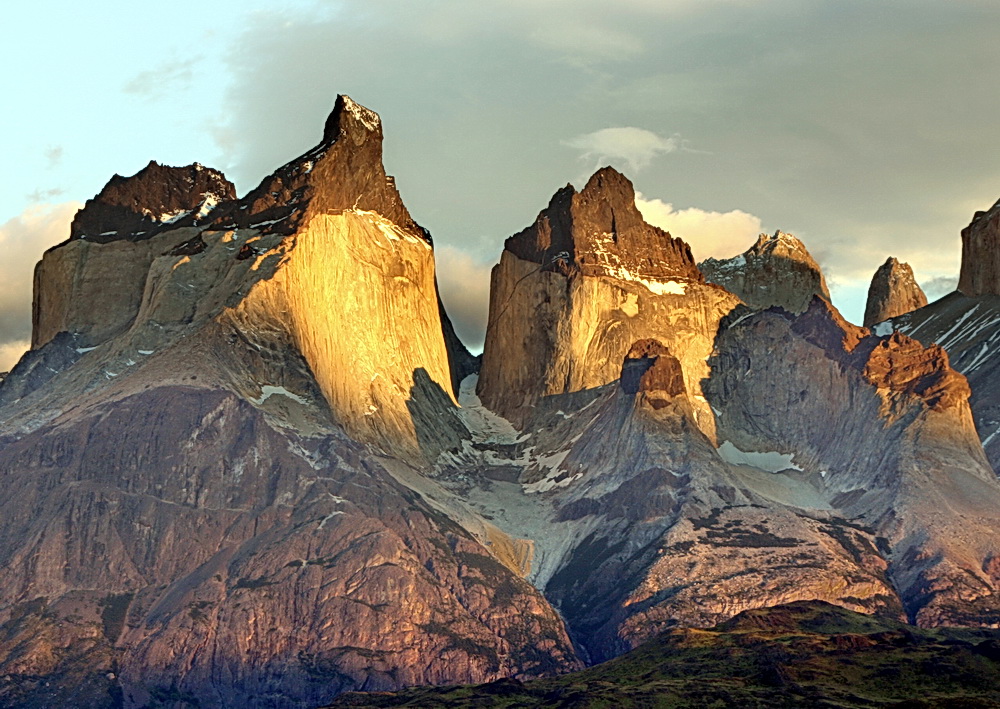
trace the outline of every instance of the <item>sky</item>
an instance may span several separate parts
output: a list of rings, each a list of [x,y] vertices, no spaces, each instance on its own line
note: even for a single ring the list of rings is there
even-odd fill
[[[870,276],[889,255],[910,263],[931,299],[953,290],[959,268],[961,228],[1000,197],[1000,96],[996,76],[1000,61],[1000,3],[990,0],[621,0],[613,8],[599,0],[509,0],[487,4],[453,0],[177,0],[161,3],[40,1],[5,5],[0,45],[0,85],[5,105],[0,151],[0,372],[12,365],[29,340],[32,269],[43,250],[67,238],[72,215],[115,174],[132,175],[152,159],[177,166],[198,162],[223,170],[243,195],[276,167],[316,145],[337,93],[345,93],[383,116],[386,165],[412,215],[434,235],[441,293],[460,334],[474,349],[482,343],[490,271],[506,237],[530,224],[555,190],[570,182],[580,187],[596,168],[610,163],[633,180],[644,216],[690,243],[697,259],[732,256],[750,247],[759,232],[787,231],[801,238],[825,271],[835,303],[850,321],[860,322]]]

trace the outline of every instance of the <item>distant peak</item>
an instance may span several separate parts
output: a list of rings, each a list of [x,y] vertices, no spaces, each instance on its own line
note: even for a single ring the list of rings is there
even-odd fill
[[[821,270],[800,239],[791,234],[777,230],[772,234],[762,233],[749,249],[736,257],[720,260],[708,259],[699,265],[707,281],[721,286],[740,297],[750,308],[761,309],[778,306],[790,312],[802,313],[816,294],[829,301],[830,295]]]
[[[869,288],[863,323],[865,327],[870,327],[885,320],[913,311],[927,304],[927,298],[916,281],[911,266],[890,256],[882,266],[878,268],[873,277]]]
[[[381,137],[381,119],[377,113],[359,104],[348,96],[342,94],[337,96],[334,107],[325,123],[323,142],[328,144],[337,140],[342,133],[363,134],[375,134]]]

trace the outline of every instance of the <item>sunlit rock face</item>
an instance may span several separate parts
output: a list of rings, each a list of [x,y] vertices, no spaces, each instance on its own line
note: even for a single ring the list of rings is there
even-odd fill
[[[793,236],[777,230],[773,235],[761,234],[756,243],[744,253],[730,259],[707,259],[698,265],[708,282],[715,283],[738,296],[746,304],[757,310],[777,306],[794,313],[801,313],[806,309],[814,296],[818,295],[829,302],[830,295],[821,269],[800,240]]]
[[[698,423],[710,432],[713,418],[700,396],[700,383],[708,374],[706,363],[719,321],[739,300],[721,288],[704,283],[686,243],[644,222],[634,203],[632,183],[609,167],[596,172],[580,193],[568,186],[557,192],[533,225],[508,239],[491,281],[491,304],[478,391],[485,405],[515,422],[524,421],[540,397],[594,389],[618,379],[622,359],[636,339],[656,338],[670,348],[682,365],[685,385],[695,396]]]
[[[875,272],[869,288],[863,323],[865,327],[870,327],[878,323],[907,313],[927,305],[927,297],[915,280],[911,266],[891,257]]]

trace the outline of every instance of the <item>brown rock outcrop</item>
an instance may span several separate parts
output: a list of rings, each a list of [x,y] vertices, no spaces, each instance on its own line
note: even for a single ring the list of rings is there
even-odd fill
[[[1000,295],[1000,200],[987,211],[977,211],[969,225],[962,230],[962,256],[958,290],[967,296]]]
[[[642,394],[654,409],[663,408],[670,399],[686,393],[680,362],[671,354],[668,348],[655,340],[646,339],[635,342],[625,356],[620,377],[620,386],[623,392],[633,395]]]
[[[79,336],[79,343],[85,347],[95,346],[126,330],[132,323],[139,309],[148,272],[156,256],[198,237],[197,227],[214,218],[216,210],[224,211],[235,203],[235,188],[221,172],[196,164],[185,167],[170,167],[152,162],[132,177],[113,176],[98,195],[88,201],[74,218],[69,240],[47,251],[35,268],[33,309],[32,348],[39,348],[60,332],[69,332]]]
[[[806,313],[797,317],[772,310],[737,319],[722,329],[712,361],[713,375],[704,392],[717,413],[718,437],[745,451],[771,451],[792,455],[800,469],[821,471],[823,496],[847,518],[854,518],[886,539],[889,576],[911,618],[922,624],[966,624],[974,617],[991,618],[1000,612],[1000,587],[983,572],[983,564],[1000,550],[1000,538],[995,532],[1000,513],[990,500],[1000,499],[1000,485],[984,457],[968,403],[969,389],[964,377],[951,369],[941,347],[926,347],[906,336],[877,337],[857,328],[839,326],[829,305],[817,299]]]
[[[789,234],[777,230],[773,235],[761,234],[755,244],[744,253],[730,259],[707,259],[698,265],[707,281],[720,285],[740,297],[743,302],[755,309],[764,309],[776,306],[795,313],[805,312],[815,294],[830,302],[830,296],[822,271],[800,240]]]
[[[967,297],[960,292],[954,292],[920,309],[900,316],[879,326],[879,331],[893,329],[919,339],[925,345],[938,344],[947,351],[951,365],[967,378],[972,391],[971,404],[978,432],[994,470],[1000,472],[1000,385],[1000,349],[996,347],[1000,333],[1000,296]]]
[[[891,257],[874,273],[868,292],[863,325],[868,327],[927,305],[927,298],[915,279],[911,267]]]

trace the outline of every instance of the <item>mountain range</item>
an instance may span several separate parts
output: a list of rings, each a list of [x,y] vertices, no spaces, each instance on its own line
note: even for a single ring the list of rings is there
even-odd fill
[[[761,608],[818,601],[899,625],[995,627],[1000,623],[1000,392],[991,373],[1000,361],[1000,206],[977,214],[964,233],[961,290],[928,305],[907,266],[890,257],[874,276],[864,328],[848,323],[832,305],[821,269],[798,238],[778,231],[731,259],[696,263],[687,243],[643,221],[630,180],[612,168],[602,168],[580,189],[558,189],[533,223],[508,238],[491,278],[489,318],[482,357],[473,357],[457,337],[438,294],[432,236],[412,218],[382,164],[382,127],[378,114],[340,95],[316,147],[280,167],[242,198],[223,174],[199,164],[170,168],[153,162],[132,177],[115,176],[76,216],[67,241],[47,251],[35,270],[32,347],[0,384],[0,623],[0,705],[31,707],[315,707],[345,692],[530,679],[568,672],[621,655],[659,637],[683,637]]]

